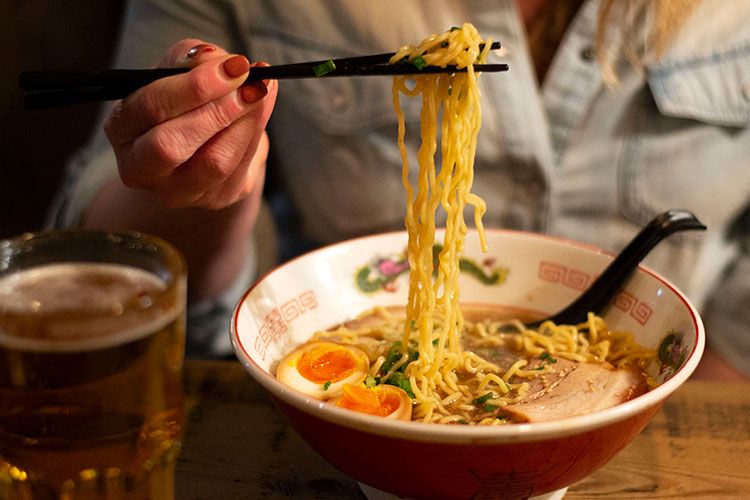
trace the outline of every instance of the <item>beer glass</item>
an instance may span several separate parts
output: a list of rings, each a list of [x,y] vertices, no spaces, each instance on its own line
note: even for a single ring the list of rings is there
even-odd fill
[[[161,500],[174,498],[174,468],[180,448],[184,411],[181,374],[184,354],[186,267],[182,255],[167,242],[144,234],[78,230],[61,230],[24,235],[0,242],[0,500],[52,499],[57,500]]]

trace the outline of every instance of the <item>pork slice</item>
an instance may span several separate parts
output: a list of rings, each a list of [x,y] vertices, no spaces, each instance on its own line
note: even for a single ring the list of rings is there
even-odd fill
[[[554,371],[529,381],[530,390],[526,398],[520,402],[503,407],[518,422],[534,422],[551,420],[589,413],[617,405],[644,393],[648,390],[645,378],[638,368],[616,369],[608,363],[585,363],[573,361],[558,357],[555,364],[550,364]],[[528,368],[546,364],[534,361]]]

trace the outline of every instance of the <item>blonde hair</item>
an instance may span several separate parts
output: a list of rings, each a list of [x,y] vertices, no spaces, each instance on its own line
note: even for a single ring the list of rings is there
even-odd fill
[[[603,78],[607,83],[614,84],[617,80],[615,66],[619,58],[623,57],[638,69],[646,62],[658,60],[677,35],[687,20],[702,0],[602,0],[596,38],[596,55],[602,69]],[[613,19],[619,19],[617,23],[609,21]]]
[[[620,60],[625,59],[639,69],[649,60],[657,60],[663,53],[678,33],[701,0],[601,0],[596,38],[596,57],[602,69],[602,76],[607,83],[614,84],[617,80],[615,67]],[[582,4],[584,0],[564,0],[543,5],[528,26],[528,34],[533,60],[541,80],[554,54],[554,50],[549,49],[557,47],[567,28]]]

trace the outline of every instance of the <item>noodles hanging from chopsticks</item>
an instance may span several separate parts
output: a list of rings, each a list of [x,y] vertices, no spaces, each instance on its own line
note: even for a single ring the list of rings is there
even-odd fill
[[[399,124],[398,141],[403,163],[402,180],[407,193],[407,212],[405,224],[408,235],[407,255],[410,267],[410,280],[403,345],[408,345],[412,329],[418,330],[419,358],[407,370],[419,404],[414,412],[428,420],[441,399],[433,393],[441,382],[456,386],[456,368],[463,363],[464,354],[459,338],[464,321],[459,305],[459,254],[463,252],[467,228],[464,218],[464,209],[467,203],[474,205],[475,221],[485,252],[486,248],[481,218],[486,209],[484,201],[471,192],[477,137],[481,124],[480,93],[473,64],[485,62],[492,40],[486,41],[482,52],[479,45],[483,42],[473,25],[465,24],[462,28],[427,38],[418,47],[405,47],[399,50],[390,62],[397,62],[406,57],[409,61],[438,66],[453,65],[468,70],[464,73],[410,77],[396,76],[393,81],[393,101]],[[405,124],[400,102],[401,94],[423,97],[420,119],[422,141],[418,154],[419,171],[416,193],[409,180],[409,162],[405,142]],[[433,281],[433,248],[435,236],[435,213],[440,206],[447,215],[443,247],[438,257],[437,278]],[[437,168],[434,157],[437,149],[438,123],[441,128],[441,166]],[[436,313],[441,317],[444,327],[437,333],[433,327]],[[412,89],[408,87],[411,78],[416,82]]]

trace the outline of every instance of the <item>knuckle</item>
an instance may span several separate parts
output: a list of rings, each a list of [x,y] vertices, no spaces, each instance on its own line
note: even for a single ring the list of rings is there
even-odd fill
[[[211,75],[205,71],[191,71],[187,73],[187,88],[191,98],[200,103],[208,102],[212,100],[211,83]]]
[[[207,177],[217,182],[226,179],[232,172],[232,166],[227,156],[216,148],[212,148],[204,155],[202,168]]]
[[[143,92],[139,101],[139,106],[140,114],[145,121],[149,124],[154,125],[161,123],[167,119],[168,107],[168,103],[165,103],[161,94],[156,92]]]
[[[116,156],[118,172],[121,182],[127,187],[133,189],[148,189],[149,183],[147,179],[143,177],[143,173],[133,168],[133,162],[129,160],[129,154],[116,152]]]
[[[174,166],[182,164],[186,159],[184,151],[186,142],[184,137],[178,131],[167,128],[158,128],[153,131],[151,142],[151,148],[155,161],[163,165]]]
[[[114,112],[110,112],[106,116],[102,126],[103,131],[110,142],[114,142],[114,137],[116,134],[117,127],[116,126],[116,117],[114,116]]]
[[[122,138],[122,125],[123,119],[122,115],[123,111],[122,106],[122,102],[119,102],[112,107],[106,115],[102,125],[103,132],[111,144],[117,145],[125,141],[127,139]]]
[[[204,107],[204,112],[207,116],[208,120],[218,129],[224,129],[233,123],[235,119],[234,113],[232,111],[228,106],[220,104],[214,101],[207,103]]]

